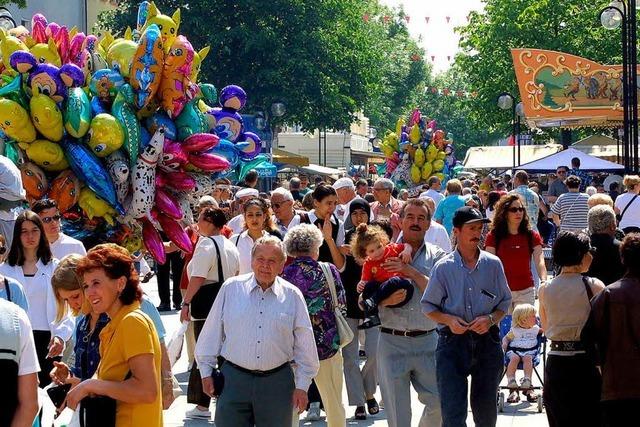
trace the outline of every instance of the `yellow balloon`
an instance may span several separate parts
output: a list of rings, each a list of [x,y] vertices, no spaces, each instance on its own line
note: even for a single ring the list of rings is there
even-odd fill
[[[4,74],[16,75],[17,73],[10,65],[10,55],[16,51],[28,51],[27,46],[18,38],[14,36],[8,35],[5,32],[3,28],[0,32],[0,51],[2,55],[2,62],[5,68]]]
[[[195,53],[194,56],[190,78],[192,82],[196,82],[200,71],[202,62],[208,54],[210,50],[210,46],[206,46]]]
[[[162,41],[165,51],[168,52],[178,34],[178,30],[181,20],[180,9],[176,9],[172,16],[165,15],[161,13],[153,2],[151,2],[148,11],[147,19],[142,30],[142,33],[150,24],[156,24],[160,28],[162,36]]]
[[[418,167],[422,167],[424,165],[425,161],[425,156],[424,152],[421,148],[417,148],[415,153],[414,156],[414,162]]]
[[[46,63],[54,65],[60,68],[61,64],[61,59],[59,55],[57,47],[53,39],[49,38],[48,43],[40,43],[36,44],[30,48],[30,52],[35,56],[36,60],[40,63]]]
[[[108,50],[107,55],[107,61],[109,68],[119,72],[123,77],[128,78],[130,74],[131,65],[138,46],[137,43],[130,40],[121,39],[111,45]]]
[[[95,116],[91,122],[90,128],[88,135],[87,143],[89,146],[98,157],[105,157],[111,154],[122,146],[124,141],[124,131],[121,124],[112,115],[103,113]]]
[[[404,118],[400,117],[397,122],[396,125],[396,134],[399,138],[402,133],[402,127],[403,127],[405,123]]]
[[[417,184],[421,181],[421,171],[419,167],[417,165],[413,164],[411,167],[410,171],[410,175],[413,182]]]
[[[0,98],[0,129],[10,138],[19,143],[30,143],[34,141],[36,137],[36,131],[26,110],[19,104],[14,101],[4,98]]]
[[[33,162],[47,171],[62,171],[70,167],[67,161],[63,150],[59,144],[43,139],[39,139],[29,144],[25,143],[18,144],[26,153],[28,158]]]
[[[437,173],[433,175],[437,177],[442,181],[440,182],[444,182],[445,178],[445,175],[441,172],[439,172]]]
[[[437,159],[433,161],[433,170],[437,172],[439,172],[443,170],[444,166],[444,161],[442,160]]]
[[[432,175],[432,164],[430,163],[425,163],[422,168],[422,173],[421,175],[423,180],[428,180]]]
[[[114,223],[114,218],[117,214],[114,208],[110,206],[107,202],[100,198],[91,190],[87,187],[83,187],[80,193],[78,204],[91,220],[95,217],[102,217],[106,220],[108,224],[113,225]]]
[[[440,160],[444,160],[446,156],[445,152],[443,151],[439,151],[437,154],[436,159]]]
[[[41,94],[37,94],[32,97],[30,101],[30,115],[34,125],[39,132],[47,139],[51,141],[57,142],[61,140],[63,136],[63,120],[62,113],[55,102],[48,96]]]
[[[409,135],[409,139],[411,143],[416,144],[420,141],[420,130],[418,125],[417,124],[412,127],[412,128]]]
[[[436,159],[437,153],[438,151],[436,146],[430,143],[426,150],[426,156],[427,162],[431,162]]]

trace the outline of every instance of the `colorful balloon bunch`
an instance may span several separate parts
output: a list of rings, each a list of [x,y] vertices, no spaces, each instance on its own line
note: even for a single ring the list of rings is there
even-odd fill
[[[427,182],[431,176],[437,176],[444,182],[448,179],[456,164],[451,134],[447,140],[445,131],[438,129],[436,121],[427,119],[416,109],[411,114],[407,123],[403,117],[398,119],[395,131],[388,131],[379,146],[386,158],[386,165],[385,176],[393,180],[399,188],[416,189]]]
[[[210,107],[219,100],[214,85],[197,82],[201,64],[209,52],[208,46],[197,52],[185,36],[179,35],[180,10],[170,16],[162,14],[153,3],[143,1],[139,8],[136,30],[127,30],[121,39],[107,33],[102,39],[50,22],[40,14],[33,15],[31,32],[22,26],[0,34],[0,136],[4,142],[4,154],[19,166],[29,202],[48,197],[56,200],[66,219],[65,231],[79,238],[102,233],[105,240],[117,241],[133,251],[140,249],[141,243],[162,264],[166,258],[160,230],[182,250],[191,251],[192,245],[179,221],[189,222],[193,204],[202,196],[212,192],[215,177],[240,172],[265,159],[259,155],[262,143],[255,133],[245,132],[240,112],[248,97],[242,87],[230,85],[220,91],[219,107]]]

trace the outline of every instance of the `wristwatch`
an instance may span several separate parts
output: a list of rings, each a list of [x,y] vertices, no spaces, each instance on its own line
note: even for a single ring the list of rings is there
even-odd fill
[[[490,326],[496,325],[495,324],[495,323],[494,319],[493,314],[490,313],[488,316],[490,321]]]

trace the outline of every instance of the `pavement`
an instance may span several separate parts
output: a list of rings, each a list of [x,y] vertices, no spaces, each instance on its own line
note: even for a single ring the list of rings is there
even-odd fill
[[[194,406],[187,403],[186,396],[188,377],[188,364],[185,345],[182,356],[174,366],[173,370],[183,391],[183,395],[177,398],[170,408],[164,412],[164,425],[168,427],[191,427],[214,426],[214,421],[188,419],[184,417],[185,412]],[[542,427],[549,426],[544,412],[538,413],[537,404],[524,401],[517,404],[505,404],[504,413],[499,413],[497,427]],[[361,421],[352,420],[355,407],[346,407],[348,427],[355,426],[379,427],[388,426],[383,409],[375,416],[369,416],[367,420]],[[167,332],[167,340],[180,325],[178,311],[160,313]],[[142,285],[143,289],[149,298],[157,305],[159,304],[156,279],[155,275],[148,283]],[[418,420],[424,406],[418,401],[417,395],[412,389],[411,397],[413,417],[412,426],[418,426]],[[324,419],[324,413],[321,421],[313,422],[304,422],[304,412],[301,417],[300,426],[322,427],[327,425]],[[469,426],[474,425],[470,409],[467,421]],[[343,402],[347,402],[346,387],[343,391]],[[215,403],[212,403],[210,410],[215,414]],[[379,390],[375,397],[381,401]],[[541,384],[534,378],[534,386]],[[542,377],[542,367],[540,366],[538,371]],[[502,385],[507,384],[504,379]],[[520,371],[518,377],[522,376]]]

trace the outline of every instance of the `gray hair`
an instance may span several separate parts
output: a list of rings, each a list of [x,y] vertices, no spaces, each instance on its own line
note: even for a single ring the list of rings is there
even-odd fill
[[[375,181],[374,185],[378,184],[385,188],[387,190],[391,192],[394,190],[395,186],[392,180],[391,180],[387,178],[380,178]]]
[[[299,178],[295,177],[294,177],[289,180],[289,188],[292,190],[296,190],[300,189],[301,184],[301,180]]]
[[[323,242],[323,236],[321,231],[316,226],[308,224],[300,224],[290,229],[285,236],[284,241],[285,252],[291,257],[304,256],[311,256],[318,253],[319,249]]]
[[[253,258],[258,247],[261,246],[268,245],[276,247],[281,254],[283,259],[286,259],[283,242],[278,238],[274,236],[268,235],[270,236],[264,236],[258,239],[255,243],[251,250],[251,258]]]
[[[588,227],[591,234],[609,233],[616,224],[616,219],[614,210],[609,205],[597,205],[588,210]]]
[[[294,201],[294,197],[290,191],[282,187],[277,188],[271,192],[271,196],[277,195],[281,196],[286,200]]]
[[[212,196],[206,195],[200,198],[197,206],[200,208],[211,206],[213,207],[218,208],[218,204],[216,200]]]

